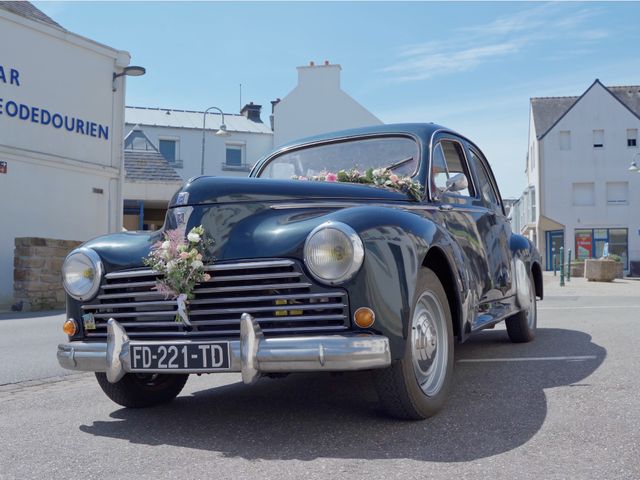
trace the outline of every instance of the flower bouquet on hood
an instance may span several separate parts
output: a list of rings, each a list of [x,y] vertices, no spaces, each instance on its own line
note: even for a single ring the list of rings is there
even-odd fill
[[[210,275],[205,272],[203,260],[204,251],[208,243],[204,237],[204,229],[201,225],[191,229],[185,239],[185,228],[164,231],[164,240],[156,242],[153,246],[148,256],[143,259],[144,264],[153,269],[158,275],[153,289],[164,295],[166,299],[171,298],[176,300],[178,308],[175,320],[190,325],[188,314],[188,301],[194,298],[194,289],[197,284],[210,279]]]

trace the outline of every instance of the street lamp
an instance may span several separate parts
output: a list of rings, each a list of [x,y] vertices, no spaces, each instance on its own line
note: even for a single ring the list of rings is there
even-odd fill
[[[125,67],[121,73],[113,73],[112,82],[112,92],[116,92],[117,89],[116,84],[116,79],[122,76],[143,76],[146,72],[146,68],[139,66],[129,66]]]
[[[202,138],[202,142],[201,171],[201,175],[204,175],[205,149],[205,130],[206,116],[209,111],[213,109],[218,111],[221,115],[221,124],[218,130],[215,135],[217,136],[224,137],[228,136],[231,134],[227,131],[227,127],[224,122],[224,113],[220,108],[216,107],[209,107],[204,111],[203,115]]]

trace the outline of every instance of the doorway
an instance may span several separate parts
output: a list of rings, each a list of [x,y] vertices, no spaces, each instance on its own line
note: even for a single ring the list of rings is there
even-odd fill
[[[548,271],[553,270],[554,256],[556,257],[555,260],[556,265],[560,265],[560,248],[564,246],[564,230],[555,230],[553,231],[546,231],[546,270]]]

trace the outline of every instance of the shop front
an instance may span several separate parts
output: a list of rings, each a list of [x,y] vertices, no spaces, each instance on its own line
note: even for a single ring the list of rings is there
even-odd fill
[[[608,247],[608,254],[613,254],[620,257],[626,271],[629,267],[629,255],[628,228],[592,228],[590,229],[575,229],[575,254],[577,259],[600,258],[604,256],[605,252]]]

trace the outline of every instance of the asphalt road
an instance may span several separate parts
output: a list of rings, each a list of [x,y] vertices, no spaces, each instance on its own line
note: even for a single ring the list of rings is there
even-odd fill
[[[409,478],[640,479],[640,356],[638,352],[640,297],[562,297],[552,294],[540,304],[538,338],[530,344],[511,345],[502,329],[483,332],[456,350],[455,386],[446,408],[437,416],[424,422],[400,422],[388,418],[379,410],[370,380],[367,374],[323,375],[292,375],[281,380],[263,379],[252,387],[242,385],[238,374],[191,377],[182,395],[169,405],[143,410],[126,410],[112,403],[103,395],[91,374],[77,374],[40,383],[24,382],[0,387],[0,479],[51,478],[205,478],[209,479],[278,478]],[[37,348],[48,362],[58,340],[58,334],[45,346],[44,330],[26,327],[16,338],[37,339]],[[7,361],[5,333],[2,329],[2,364]],[[47,365],[40,370],[44,376],[57,371]],[[22,369],[27,378],[38,369]],[[8,370],[2,365],[4,379]],[[0,321],[2,328],[10,321]]]

